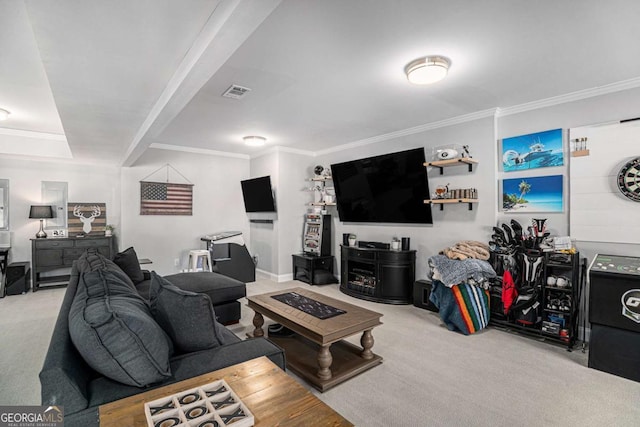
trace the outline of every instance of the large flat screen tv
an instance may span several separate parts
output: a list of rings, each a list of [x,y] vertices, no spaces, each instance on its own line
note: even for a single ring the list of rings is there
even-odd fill
[[[423,201],[430,198],[426,169],[423,165],[425,161],[424,148],[409,150],[330,165],[336,194],[338,212],[340,220],[346,222],[417,224],[432,224],[431,207]]]
[[[241,181],[241,185],[246,212],[276,212],[271,183],[270,176],[265,176]]]

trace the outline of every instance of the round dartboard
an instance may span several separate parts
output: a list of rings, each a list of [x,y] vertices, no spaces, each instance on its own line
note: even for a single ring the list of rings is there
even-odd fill
[[[640,157],[628,161],[619,171],[617,181],[618,188],[623,195],[633,201],[640,202]]]

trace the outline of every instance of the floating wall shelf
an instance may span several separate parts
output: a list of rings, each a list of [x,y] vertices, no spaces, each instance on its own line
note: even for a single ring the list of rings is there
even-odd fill
[[[444,199],[424,200],[424,204],[440,204],[440,210],[444,210],[443,209],[444,204],[463,203],[468,203],[468,209],[472,211],[473,203],[478,203],[479,199],[460,198],[462,199]]]
[[[336,203],[330,203],[319,202],[315,203],[310,203],[309,206],[336,206]]]
[[[478,162],[477,160],[470,158],[454,158],[456,159],[438,160],[439,161],[426,162],[422,165],[429,167],[429,166],[439,168],[441,176],[443,172],[444,167],[456,166],[464,164],[468,165],[468,171],[472,173],[472,168],[473,164],[477,164]]]

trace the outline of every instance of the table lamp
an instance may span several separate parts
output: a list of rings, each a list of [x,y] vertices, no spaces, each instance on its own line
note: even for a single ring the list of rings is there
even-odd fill
[[[40,231],[36,234],[36,238],[45,238],[48,236],[44,230],[43,225],[43,219],[49,219],[53,218],[53,211],[52,206],[48,205],[32,205],[30,208],[29,218],[36,219],[40,219]]]

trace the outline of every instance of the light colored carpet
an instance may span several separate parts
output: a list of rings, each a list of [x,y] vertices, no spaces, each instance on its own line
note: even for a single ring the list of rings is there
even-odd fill
[[[375,340],[373,351],[385,358],[382,364],[324,393],[320,393],[309,387],[319,398],[358,426],[440,426],[463,425],[486,426],[539,426],[543,425],[586,426],[636,426],[640,417],[640,384],[595,370],[587,368],[587,356],[580,351],[568,352],[562,347],[491,328],[469,337],[446,330],[436,314],[415,307],[378,304],[352,298],[341,293],[336,285],[310,287],[302,282],[277,283],[261,279],[246,286],[250,295],[297,286],[308,287],[317,292],[380,312],[384,324],[372,330]],[[39,384],[37,375],[41,367],[64,289],[52,289],[0,299],[0,404],[39,404]],[[243,305],[241,323],[230,327],[239,337],[252,330],[253,312]],[[360,338],[356,335],[351,341],[357,344]]]
[[[40,386],[38,375],[43,363],[65,290],[64,288],[53,288],[39,291],[35,293],[31,292],[23,295],[6,296],[0,300],[0,405],[40,405]]]

